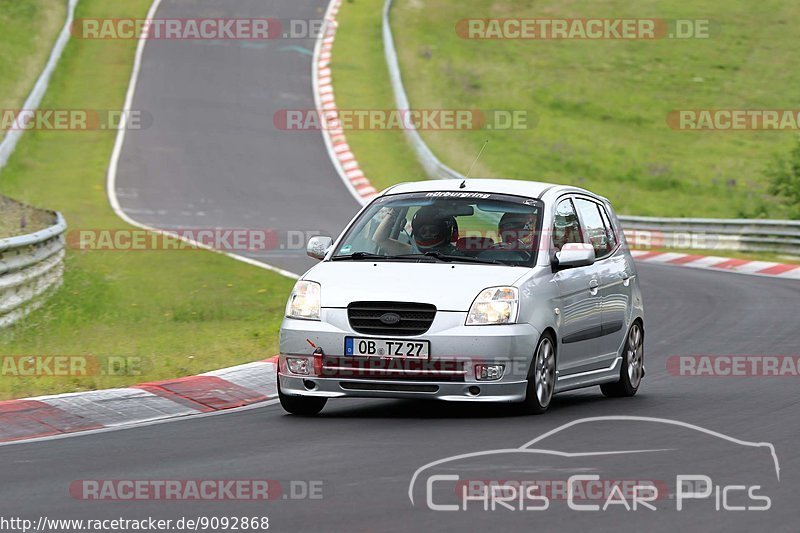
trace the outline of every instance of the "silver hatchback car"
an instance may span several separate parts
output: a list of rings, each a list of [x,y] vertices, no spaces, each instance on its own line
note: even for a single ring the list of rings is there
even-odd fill
[[[606,396],[633,396],[644,375],[644,313],[637,272],[617,218],[607,200],[580,188],[524,181],[471,179],[406,183],[389,188],[362,209],[335,243],[328,237],[314,237],[308,244],[308,254],[321,260],[298,281],[288,301],[281,329],[278,385],[281,404],[290,413],[309,416],[320,412],[329,398],[352,397],[434,399],[438,400],[513,403],[524,413],[546,412],[554,393],[598,385]]]

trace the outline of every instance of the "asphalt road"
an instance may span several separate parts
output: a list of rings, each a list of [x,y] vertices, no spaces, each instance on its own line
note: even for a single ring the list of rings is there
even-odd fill
[[[646,355],[648,372],[639,395],[631,399],[604,399],[597,388],[558,396],[547,415],[536,417],[509,417],[505,408],[376,400],[331,401],[318,419],[287,417],[278,405],[153,426],[38,443],[27,443],[0,448],[2,471],[2,515],[92,518],[268,515],[275,531],[404,531],[503,530],[630,531],[798,531],[799,518],[797,488],[800,483],[800,458],[797,452],[799,404],[797,378],[715,378],[671,376],[665,368],[668,356],[683,354],[797,354],[797,305],[800,289],[794,282],[644,264],[640,270],[647,307]],[[678,474],[708,474],[715,480],[748,478],[766,484],[773,508],[765,512],[714,511],[712,501],[694,503],[681,513],[670,512],[675,502],[665,501],[657,511],[591,513],[566,510],[563,502],[551,510],[535,512],[433,512],[421,500],[413,507],[407,495],[412,474],[425,464],[452,455],[519,446],[549,430],[582,417],[632,415],[680,420],[747,441],[774,443],[780,464],[780,483],[776,483],[771,463],[751,448],[642,423],[576,426],[557,445],[598,450],[659,449],[685,445],[682,454],[625,454],[631,479],[665,479]],[[71,482],[84,479],[267,479],[323,482],[323,500],[252,502],[79,501],[68,494]],[[528,465],[534,471],[617,473],[617,466],[600,460],[591,467],[538,459]],[[482,472],[501,472],[504,463],[489,458],[475,462]]]
[[[305,236],[312,234],[338,235],[359,206],[336,174],[318,131],[285,131],[274,126],[273,117],[279,110],[315,109],[312,89],[311,56],[315,39],[291,39],[260,41],[236,40],[195,41],[153,40],[147,44],[132,109],[149,113],[153,123],[143,130],[128,130],[118,168],[117,191],[122,209],[136,221],[164,229],[235,229],[274,230],[280,238],[280,246],[265,252],[233,251],[294,272],[302,272],[314,264],[304,253]],[[289,28],[288,20],[321,20],[327,3],[321,0],[163,0],[157,18],[275,18],[282,21],[281,28]]]
[[[669,356],[695,354],[797,354],[799,286],[796,282],[654,265],[639,266],[646,307],[646,377],[638,397],[618,400],[603,399],[597,388],[557,396],[547,415],[517,418],[499,407],[373,400],[331,401],[318,419],[290,418],[276,405],[125,430],[0,447],[0,516],[98,519],[268,516],[273,531],[637,531],[800,531],[800,455],[798,451],[800,403],[797,378],[719,378],[671,376],[665,365]],[[334,173],[317,133],[298,138],[271,130],[271,110],[283,106],[311,106],[309,57],[281,49],[277,41],[260,50],[240,46],[165,42],[148,44],[136,105],[156,111],[154,128],[128,137],[119,171],[124,208],[140,221],[167,227],[239,227],[324,228],[335,234],[357,207]],[[574,512],[560,500],[544,511],[431,511],[423,498],[409,501],[409,484],[418,467],[449,456],[502,448],[516,448],[550,430],[581,418],[614,415],[661,417],[693,424],[746,441],[773,443],[780,465],[780,482],[762,450],[691,431],[645,422],[580,424],[542,443],[573,452],[623,450],[629,453],[606,458],[532,457],[523,467],[491,455],[438,471],[473,479],[505,475],[538,475],[553,479],[574,473],[598,473],[606,478],[667,480],[678,474],[708,474],[718,485],[738,481],[761,484],[772,501],[769,511],[715,511],[713,499],[693,502],[679,514],[672,499],[660,500],[657,510]],[[322,482],[322,499],[280,499],[271,502],[85,501],[70,496],[70,484],[85,479],[122,480],[274,479],[287,488],[291,481]],[[323,2],[290,1],[282,2],[234,1],[204,2],[166,1],[160,16],[203,16],[212,4],[214,16],[318,17]],[[306,264],[298,257],[267,258],[270,263],[299,270]]]

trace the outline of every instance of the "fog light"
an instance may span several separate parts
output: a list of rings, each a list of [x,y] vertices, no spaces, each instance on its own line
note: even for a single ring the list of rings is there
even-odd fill
[[[287,357],[286,359],[288,368],[291,373],[295,374],[308,375],[309,373],[309,360],[306,358],[299,358]]]
[[[504,365],[500,364],[493,364],[491,365],[481,364],[479,365],[475,365],[475,375],[477,380],[482,381],[489,381],[498,380],[502,378],[504,371]]]

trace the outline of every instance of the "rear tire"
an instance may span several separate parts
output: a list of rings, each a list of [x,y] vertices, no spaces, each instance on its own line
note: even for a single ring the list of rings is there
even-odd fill
[[[525,400],[518,405],[522,414],[536,415],[545,413],[548,409],[554,392],[556,367],[556,355],[555,342],[549,334],[545,334],[540,338],[529,373]]]
[[[278,392],[281,405],[285,411],[291,414],[299,416],[313,416],[319,414],[325,406],[327,402],[327,398],[304,396],[291,396],[283,394],[280,388],[280,377],[278,383]]]
[[[630,327],[623,352],[623,359],[620,374],[620,381],[613,383],[607,383],[600,386],[603,394],[607,397],[633,397],[637,392],[644,376],[644,352],[643,348],[644,338],[644,331],[641,323],[637,321]]]

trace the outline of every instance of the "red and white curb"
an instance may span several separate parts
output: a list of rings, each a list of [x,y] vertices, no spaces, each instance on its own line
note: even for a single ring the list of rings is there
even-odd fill
[[[141,384],[132,387],[38,397],[0,402],[0,443],[41,438],[93,430],[131,426],[162,420],[242,407],[266,401],[277,396],[277,357],[194,376]]]
[[[637,262],[654,263],[717,271],[724,271],[742,274],[766,276],[777,278],[800,280],[800,265],[720,257],[668,252],[632,251],[632,255]]]
[[[277,357],[199,375],[137,385],[132,387],[46,396],[0,402],[0,444],[43,438],[108,428],[124,427],[253,405],[277,397]],[[326,120],[323,137],[335,167],[354,197],[363,205],[377,193],[361,170],[348,144],[342,128],[338,126],[330,65],[337,24],[335,20],[342,0],[331,0],[325,16],[327,22],[325,32],[316,43],[313,60],[313,83],[317,109]],[[122,219],[133,225],[156,231],[129,218],[120,208],[115,192],[116,167],[124,137],[124,127],[120,126],[108,175],[108,192],[111,206]],[[125,105],[126,110],[131,106],[146,41],[141,41],[138,47]],[[154,17],[162,0],[153,0],[148,17]],[[285,275],[296,278],[294,274],[280,271]],[[265,267],[253,260],[254,265]]]
[[[198,375],[137,385],[132,387],[38,397],[0,402],[0,444],[69,434],[87,431],[130,426],[247,406],[270,400],[277,396],[277,357]],[[357,201],[363,205],[378,193],[361,169],[337,120],[337,110],[332,83],[331,60],[341,0],[332,0],[325,15],[326,27],[324,35],[317,40],[313,60],[313,78],[315,102],[318,110],[325,119],[323,137],[335,168]],[[800,265],[796,265],[664,252],[633,251],[633,257],[639,261],[800,280]],[[112,163],[109,173],[109,187],[111,203],[118,215],[132,224],[141,226],[122,212],[113,193],[116,163]],[[143,47],[140,43],[125,108],[130,107]],[[123,137],[118,137],[114,155],[117,159]],[[155,13],[161,0],[154,0],[150,13]]]
[[[333,86],[331,65],[334,41],[338,26],[337,17],[341,4],[341,0],[331,0],[325,15],[325,29],[322,38],[316,42],[313,59],[313,79],[315,103],[322,120],[322,132],[325,144],[334,166],[348,189],[357,201],[363,205],[378,193],[361,169],[348,143],[343,129],[339,121]]]
[[[364,205],[378,193],[360,167],[348,143],[343,129],[337,125],[337,109],[332,82],[331,62],[337,26],[337,18],[342,0],[332,0],[325,15],[326,29],[322,39],[317,42],[313,62],[314,95],[318,111],[324,118],[323,136],[331,159],[340,176],[356,199]],[[800,265],[787,264],[665,252],[650,252],[634,251],[633,256],[637,261],[658,263],[679,266],[792,279],[800,279]]]

